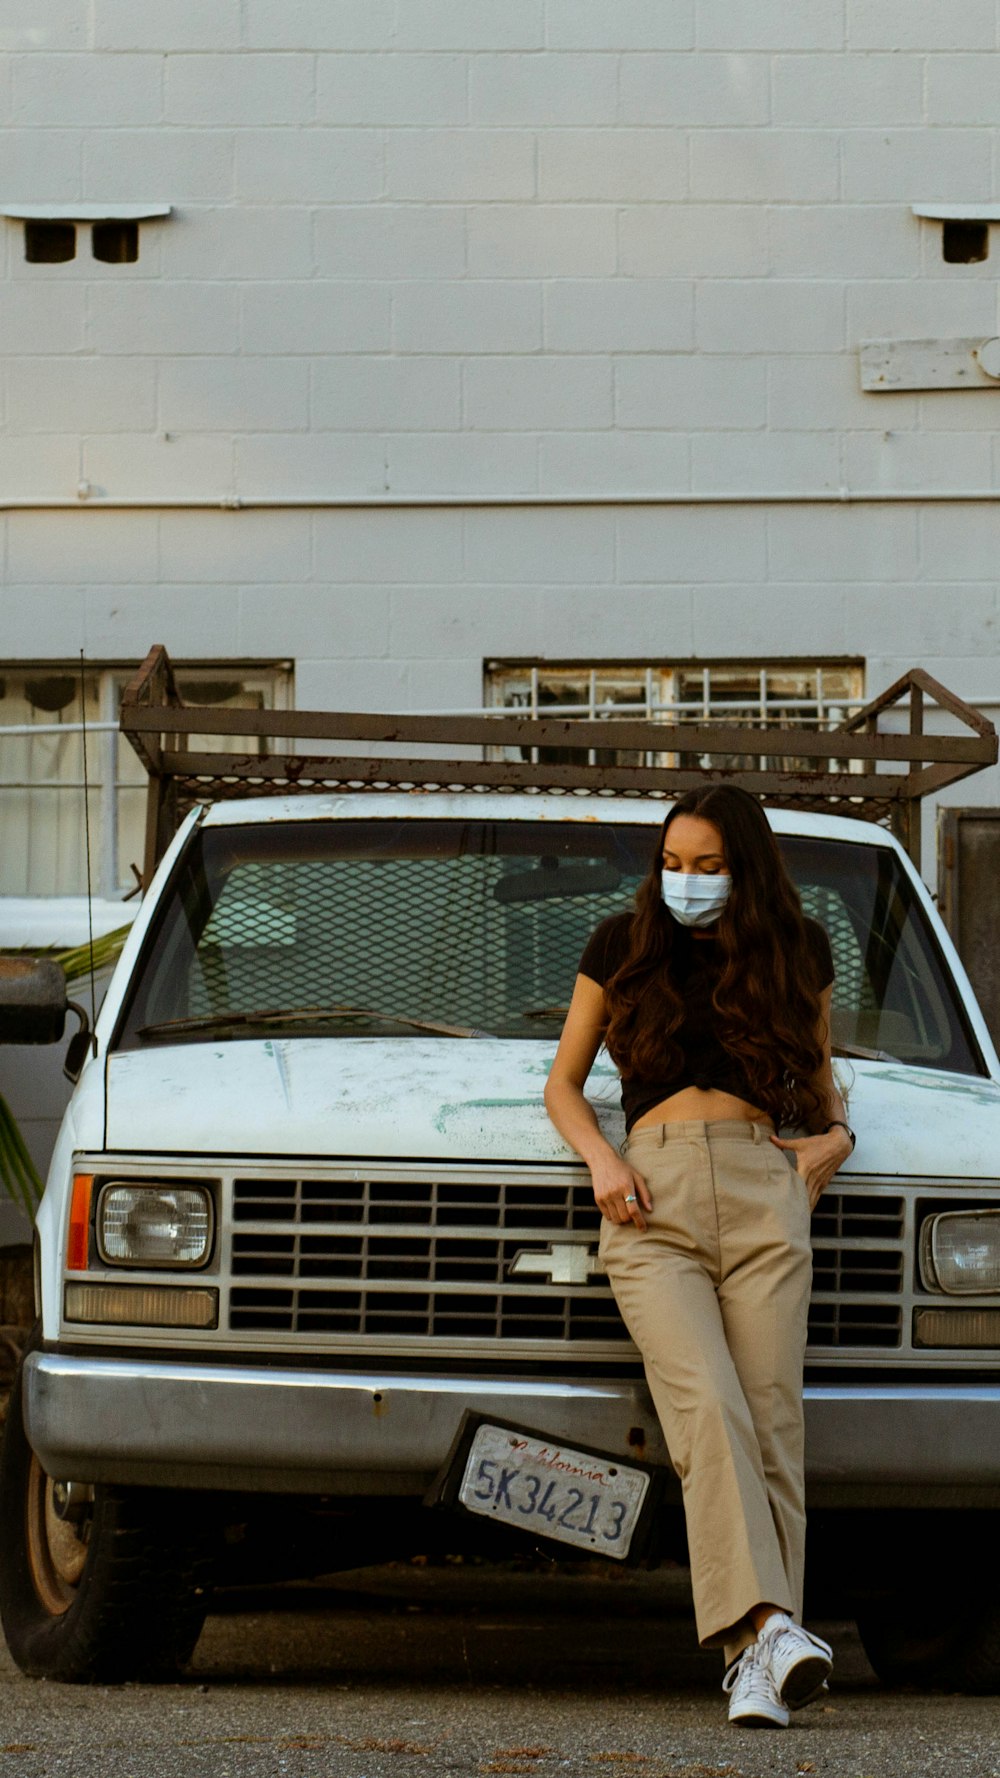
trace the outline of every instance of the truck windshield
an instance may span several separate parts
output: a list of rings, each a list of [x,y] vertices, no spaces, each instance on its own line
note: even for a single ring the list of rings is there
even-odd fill
[[[565,1015],[580,955],[593,927],[607,915],[628,910],[656,845],[657,827],[580,821],[450,821],[377,819],[207,827],[194,832],[155,921],[118,1028],[117,1047],[272,1035],[555,1038]],[[890,1056],[910,1064],[976,1073],[984,1071],[943,958],[904,871],[887,848],[782,836],[780,843],[807,913],[824,923],[835,959],[833,1039],[845,1054]]]

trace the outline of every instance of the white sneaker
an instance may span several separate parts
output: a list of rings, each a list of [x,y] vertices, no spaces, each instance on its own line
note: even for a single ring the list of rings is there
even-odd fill
[[[749,1728],[784,1728],[788,1725],[789,1711],[778,1695],[770,1670],[762,1657],[759,1640],[746,1648],[726,1672],[723,1682],[723,1691],[731,1696],[728,1715],[730,1723]]]
[[[832,1670],[832,1651],[829,1645],[797,1624],[785,1612],[774,1612],[759,1630],[757,1645],[761,1663],[769,1672],[776,1691],[783,1704],[794,1710],[802,1707],[817,1698],[825,1689],[827,1679]]]

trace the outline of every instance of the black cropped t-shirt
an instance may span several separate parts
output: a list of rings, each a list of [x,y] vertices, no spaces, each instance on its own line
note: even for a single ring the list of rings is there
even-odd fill
[[[622,1103],[628,1132],[636,1121],[657,1104],[686,1087],[721,1090],[753,1104],[753,1092],[742,1066],[728,1053],[715,1034],[716,1015],[711,1000],[719,972],[713,936],[695,936],[693,930],[674,921],[670,965],[674,981],[684,999],[686,1013],[674,1037],[682,1056],[676,1071],[651,1079],[633,1076],[622,1080]],[[604,919],[590,936],[577,970],[603,987],[625,960],[632,915],[627,912]],[[827,932],[817,921],[804,919],[818,993],[830,985],[834,978],[832,954]]]

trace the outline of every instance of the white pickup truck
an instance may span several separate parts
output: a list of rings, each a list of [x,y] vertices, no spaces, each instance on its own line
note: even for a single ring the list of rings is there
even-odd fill
[[[39,1324],[23,1365],[0,1459],[0,1611],[11,1652],[25,1672],[64,1680],[125,1677],[171,1667],[192,1651],[223,1551],[239,1542],[261,1568],[354,1566],[434,1535],[423,1501],[468,1413],[500,1428],[534,1428],[555,1451],[595,1453],[593,1477],[669,1464],[638,1361],[597,1261],[598,1220],[586,1172],[549,1123],[541,1097],[582,946],[599,919],[627,906],[654,850],[666,792],[709,772],[702,755],[677,764],[565,763],[571,724],[536,727],[542,750],[478,763],[379,758],[172,753],[178,734],[211,732],[212,713],[149,697],[150,674],[122,719],[155,776],[145,895],[99,1016],[57,1144],[37,1223]],[[870,815],[912,808],[929,771],[937,785],[997,756],[991,729],[951,699],[974,738],[877,732],[881,706],[839,736],[766,736],[769,760],[741,778],[760,789],[806,911],[826,925],[835,957],[834,1041],[858,1146],[817,1207],[806,1397],[812,1576],[853,1613],[878,1672],[992,1689],[1000,1682],[1000,1610],[995,1582],[1000,1480],[1000,1063],[958,957],[906,849]],[[482,1463],[476,1473],[493,1516],[550,1538],[552,1513],[532,1513],[540,1492],[501,1502]],[[617,1076],[602,1054],[588,1088],[612,1141],[621,1133]],[[659,1548],[684,1551],[679,1493],[667,1485],[658,1516]],[[432,1520],[466,1542],[497,1527],[468,1514]],[[598,1548],[596,1506],[576,1521],[575,1547]],[[916,673],[905,682],[913,710],[937,687]],[[159,859],[167,812],[191,804]],[[405,719],[383,719],[383,739],[403,746]],[[334,732],[285,714],[293,734]],[[615,731],[615,748],[637,742],[637,723]],[[466,723],[452,751],[472,751]]]

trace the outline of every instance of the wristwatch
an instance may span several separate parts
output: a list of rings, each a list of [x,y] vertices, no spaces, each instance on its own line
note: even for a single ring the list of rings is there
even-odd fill
[[[822,1133],[828,1133],[833,1127],[839,1127],[845,1130],[851,1142],[851,1151],[853,1154],[856,1144],[856,1135],[847,1123],[843,1120],[831,1120],[824,1128]]]

